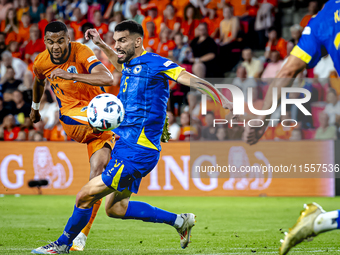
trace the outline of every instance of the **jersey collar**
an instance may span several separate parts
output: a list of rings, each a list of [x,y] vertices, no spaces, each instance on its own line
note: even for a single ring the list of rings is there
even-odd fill
[[[51,55],[50,56],[51,62],[56,65],[61,65],[67,62],[69,58],[71,51],[71,43],[69,43],[69,51],[66,59],[65,60],[65,61],[58,63],[56,63],[53,59]]]

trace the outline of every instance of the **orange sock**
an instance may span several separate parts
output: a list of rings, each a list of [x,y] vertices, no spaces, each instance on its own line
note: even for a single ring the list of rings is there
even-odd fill
[[[94,220],[96,216],[102,201],[102,199],[100,199],[100,200],[96,202],[93,206],[93,209],[91,217],[88,223],[83,229],[81,232],[85,234],[87,237],[92,226]]]

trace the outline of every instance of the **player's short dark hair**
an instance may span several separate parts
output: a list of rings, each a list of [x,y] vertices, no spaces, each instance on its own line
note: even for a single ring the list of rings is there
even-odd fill
[[[138,23],[132,20],[125,20],[127,21],[123,21],[117,25],[116,24],[115,31],[116,32],[130,31],[129,32],[130,34],[134,34],[136,33],[142,36],[144,36],[144,32],[142,26]]]
[[[88,22],[87,22],[83,24],[81,28],[83,34],[85,34],[85,32],[89,29],[93,29],[94,27],[94,25],[92,23]]]
[[[57,33],[63,31],[66,33],[68,33],[68,30],[66,26],[63,22],[57,21],[52,21],[54,22],[50,22],[45,28],[44,34],[46,35],[47,32]]]

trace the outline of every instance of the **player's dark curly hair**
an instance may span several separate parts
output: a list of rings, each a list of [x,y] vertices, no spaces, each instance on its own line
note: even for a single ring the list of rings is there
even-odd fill
[[[54,22],[50,22],[45,28],[44,34],[46,35],[47,32],[57,33],[63,31],[66,33],[68,33],[68,30],[66,26],[63,22],[57,21],[52,21]]]
[[[144,32],[142,26],[138,23],[132,20],[125,20],[127,21],[123,21],[117,25],[116,24],[115,31],[116,32],[129,31],[130,34],[132,34],[136,33],[142,36],[144,36]]]

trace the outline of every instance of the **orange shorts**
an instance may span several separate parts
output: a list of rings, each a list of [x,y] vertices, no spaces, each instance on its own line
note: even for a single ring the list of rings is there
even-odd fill
[[[113,149],[115,141],[114,133],[111,131],[106,131],[96,134],[94,133],[92,128],[89,125],[87,118],[87,106],[77,106],[70,109],[65,112],[61,115],[60,120],[66,134],[71,138],[76,141],[80,143],[86,143],[87,145],[89,160],[93,154],[100,149],[103,148],[106,143],[110,146],[111,150]]]

